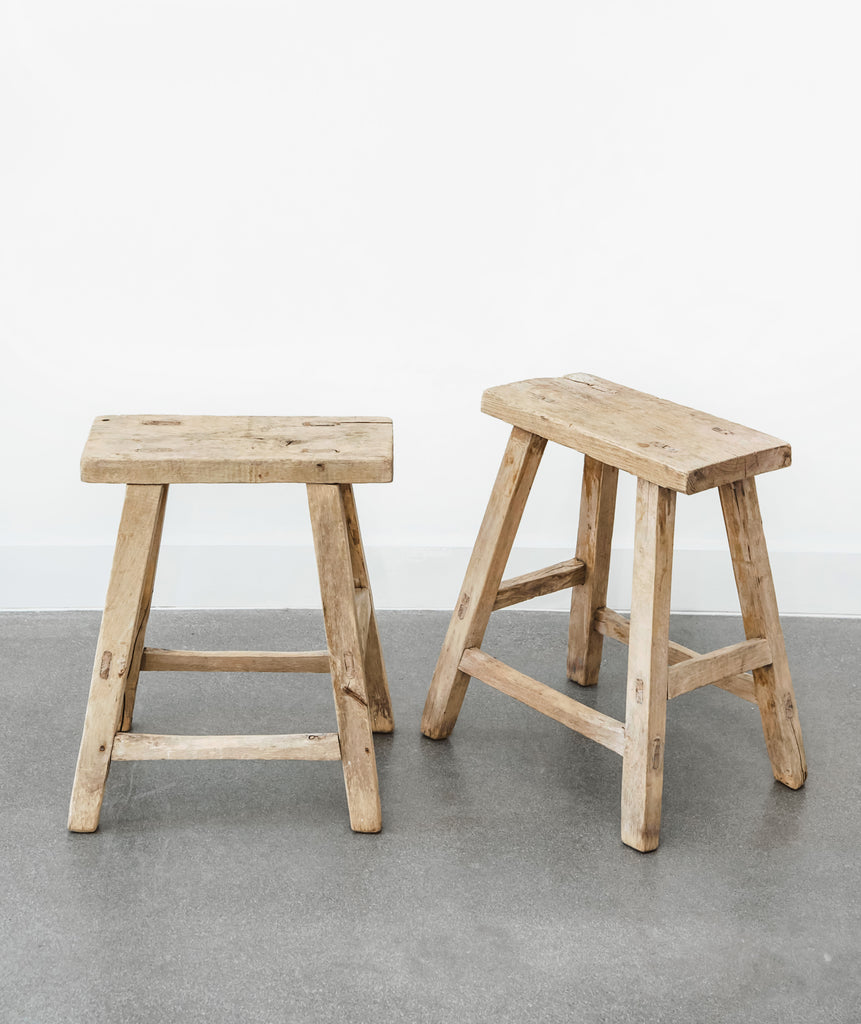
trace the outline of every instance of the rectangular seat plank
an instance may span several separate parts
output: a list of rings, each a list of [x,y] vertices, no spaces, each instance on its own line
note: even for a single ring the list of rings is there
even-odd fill
[[[104,415],[95,419],[81,459],[81,478],[86,482],[143,484],[196,483],[342,483],[391,482],[392,478],[392,420],[381,417],[317,417],[137,415]]]
[[[483,393],[481,411],[669,489],[690,494],[790,465],[792,451],[786,442],[739,424],[583,373],[578,373],[556,378],[539,378],[493,387]]]

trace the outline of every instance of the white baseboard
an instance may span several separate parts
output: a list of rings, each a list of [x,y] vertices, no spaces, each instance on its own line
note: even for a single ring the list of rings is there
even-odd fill
[[[154,598],[156,607],[219,608],[320,607],[313,550],[309,547],[241,546],[166,546],[162,551]],[[102,608],[113,551],[108,546],[0,546],[0,609]],[[450,609],[455,600],[469,556],[467,548],[370,548],[367,554],[377,607],[382,608],[419,609]],[[861,552],[777,552],[771,558],[780,607],[783,614],[861,615]],[[672,602],[674,611],[738,613],[738,608],[730,560],[726,550],[675,550]],[[607,605],[623,612],[630,606],[632,550],[615,549]],[[514,575],[570,558],[572,552],[561,549],[517,549],[513,552],[506,575]],[[560,592],[521,606],[527,608],[566,609],[569,592]]]

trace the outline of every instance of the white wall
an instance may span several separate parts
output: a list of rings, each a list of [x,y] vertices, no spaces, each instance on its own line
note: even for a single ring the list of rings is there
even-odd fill
[[[0,506],[0,607],[99,606],[122,488],[81,485],[76,464],[92,417],[104,411],[387,414],[396,420],[396,483],[360,489],[359,501],[381,606],[448,607],[454,600],[507,430],[477,411],[482,389],[508,380],[585,370],[747,423],[793,442],[794,468],[761,479],[760,493],[784,611],[861,614],[861,489],[858,478],[861,171],[858,119],[860,7],[852,0],[771,0],[480,2],[177,0],[6,0],[0,25],[2,92],[2,417],[4,498]],[[307,517],[299,488],[226,488],[172,492],[157,604],[315,604]],[[735,609],[716,496],[707,493],[678,503],[676,608]],[[578,456],[556,449],[545,459],[513,560],[519,570],[570,555],[576,526]],[[620,492],[614,601],[625,608],[634,493],[628,484]]]

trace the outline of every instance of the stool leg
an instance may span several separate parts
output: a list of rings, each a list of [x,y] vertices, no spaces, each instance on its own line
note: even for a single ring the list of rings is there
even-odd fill
[[[128,485],[119,529],[106,601],[98,642],[83,733],[72,792],[68,828],[77,832],[94,832],[98,825],[113,743],[123,711],[127,670],[142,634],[148,605],[147,580],[150,569],[154,572],[155,554],[158,546],[167,488],[160,485]]]
[[[347,520],[343,493],[338,485],[309,484],[307,488],[331,667],[343,769],[351,824],[353,831],[370,833],[381,830],[381,810],[371,721],[356,608]]]
[[[668,675],[669,625],[675,504],[676,493],[639,478],[637,494],[632,605],[630,623],[625,739],[622,782],[622,841],[644,853],[658,847],[660,830]]]
[[[618,469],[586,456],[584,464],[576,557],[586,565],[586,576],[583,584],[573,588],[570,614],[567,669],[568,678],[582,686],[594,686],[598,681],[603,645],[603,635],[593,628],[595,612],[606,605],[606,601],[618,477]]]
[[[756,694],[767,748],[775,778],[790,788],[797,789],[803,785],[807,775],[806,761],[792,683],[763,530],[754,477],[719,487],[720,497],[728,537],[746,636],[750,638],[763,637],[768,640],[772,655],[772,664],[753,671]]]
[[[359,522],[352,485],[346,484],[340,487],[345,510],[352,566],[354,588],[357,593],[365,591],[370,603],[370,615],[364,656],[365,677],[370,707],[373,731],[381,733],[393,732],[394,724],[391,701],[381,643],[378,630],[369,575],[365,558]]]
[[[434,739],[446,738],[454,728],[470,678],[458,668],[464,649],[480,645],[482,641],[527,498],[546,444],[546,439],[515,427],[511,433],[470,560],[462,587],[437,664],[425,705],[421,728],[424,735]]]
[[[142,596],[143,604],[140,627],[125,675],[126,679],[122,715],[119,730],[125,732],[131,729],[143,651],[150,610],[161,540],[168,490],[168,486],[164,485],[164,498],[161,503],[152,544],[144,578],[144,587]]]

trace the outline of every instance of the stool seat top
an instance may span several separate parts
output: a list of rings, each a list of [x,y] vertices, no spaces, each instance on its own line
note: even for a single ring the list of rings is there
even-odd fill
[[[494,387],[484,392],[481,408],[483,412],[674,491],[690,494],[790,465],[792,448],[786,442],[724,419],[604,380],[585,373],[574,373],[562,377],[532,379]]]
[[[393,421],[382,417],[303,417],[179,415],[103,415],[95,419],[81,459],[81,478],[86,482],[147,484],[193,483],[344,483],[391,482],[393,473]]]

